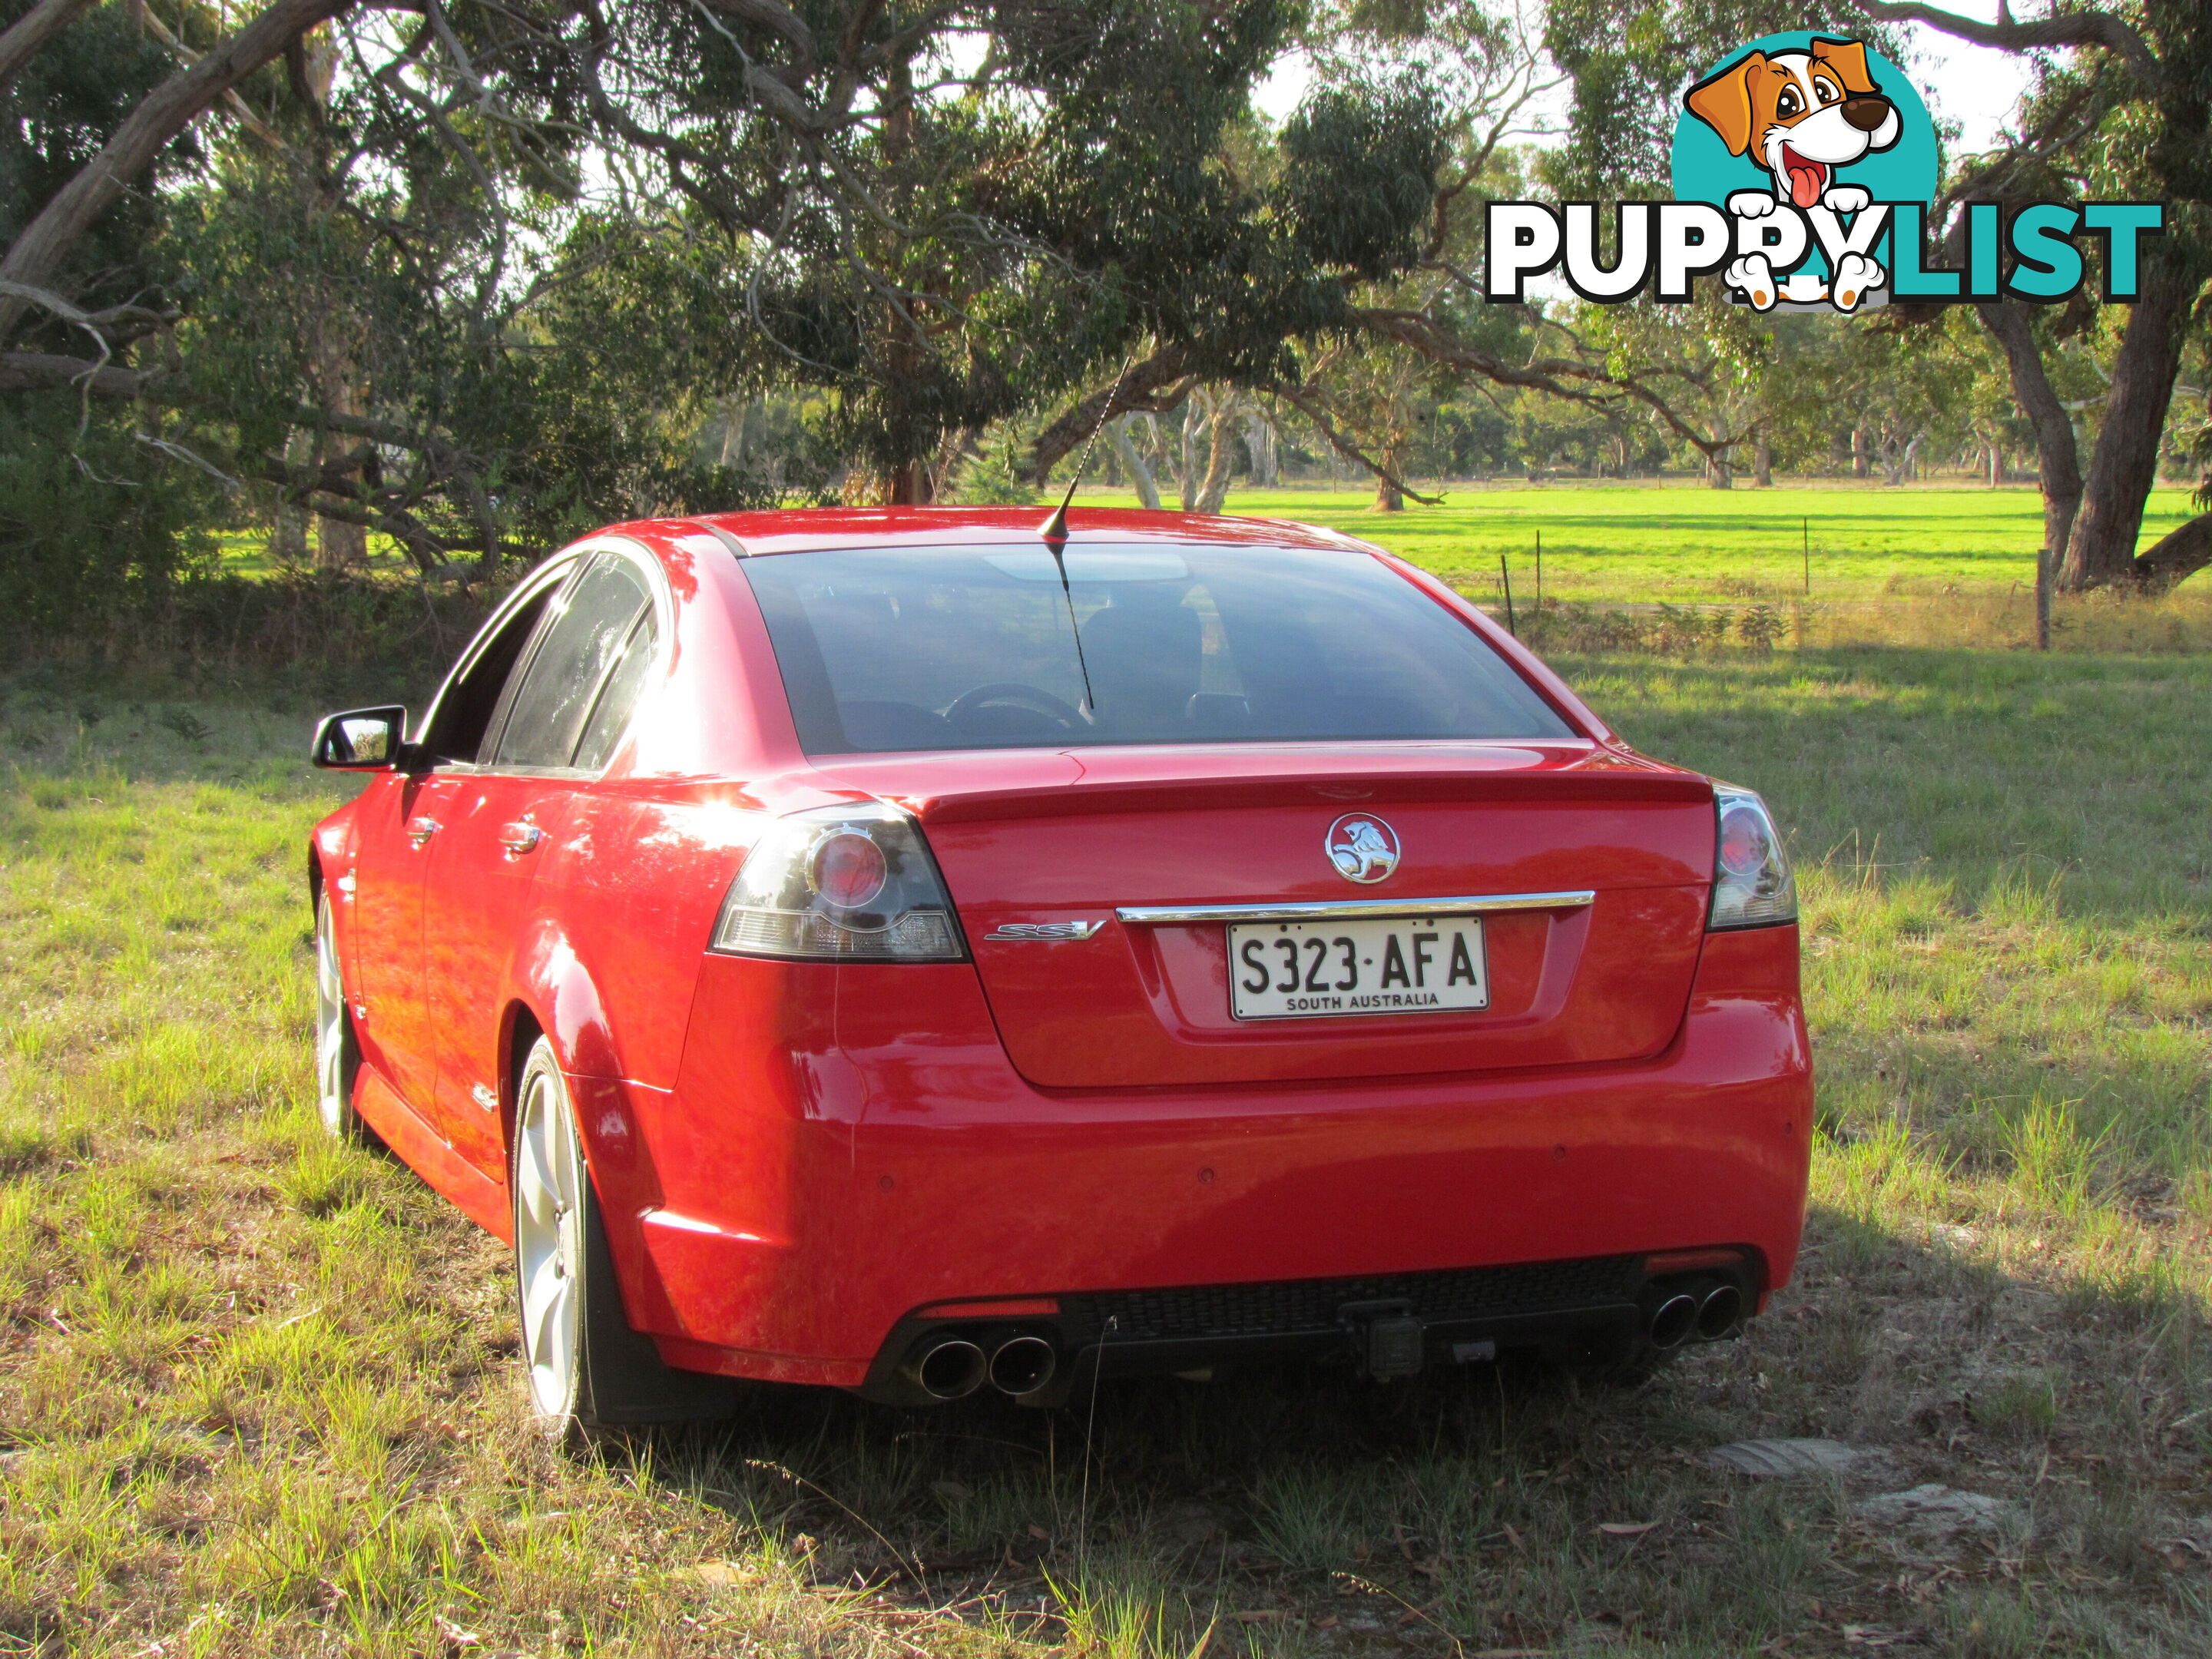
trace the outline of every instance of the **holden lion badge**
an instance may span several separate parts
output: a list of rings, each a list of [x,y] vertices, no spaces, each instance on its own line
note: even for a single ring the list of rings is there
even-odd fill
[[[1401,850],[1396,833],[1384,821],[1368,814],[1346,814],[1334,821],[1327,834],[1326,845],[1329,858],[1340,874],[1352,881],[1367,884],[1383,880],[1393,873],[1400,862]]]

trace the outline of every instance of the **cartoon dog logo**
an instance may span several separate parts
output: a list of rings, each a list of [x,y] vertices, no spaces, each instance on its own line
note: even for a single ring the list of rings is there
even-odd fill
[[[1399,865],[1401,850],[1394,830],[1382,820],[1365,815],[1346,815],[1332,823],[1324,842],[1332,863],[1348,880],[1369,884],[1389,877]]]
[[[1897,144],[1903,126],[1898,108],[1870,76],[1865,46],[1859,40],[1814,37],[1805,51],[1752,52],[1688,89],[1686,109],[1716,131],[1733,155],[1751,157],[1763,165],[1773,181],[1774,191],[1741,191],[1728,197],[1729,212],[1745,219],[1763,219],[1784,202],[1802,211],[1819,205],[1833,212],[1857,212],[1869,205],[1869,191],[1837,181],[1837,170]],[[1881,264],[1860,252],[1844,253],[1828,282],[1805,272],[1778,284],[1765,254],[1753,252],[1734,260],[1723,271],[1725,280],[1763,312],[1781,299],[1800,303],[1826,300],[1846,313],[1888,279]]]

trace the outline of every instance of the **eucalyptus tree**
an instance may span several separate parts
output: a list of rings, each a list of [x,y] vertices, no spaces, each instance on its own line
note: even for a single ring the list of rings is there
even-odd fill
[[[2185,344],[2208,323],[2206,283],[2212,264],[2212,11],[2200,0],[2124,0],[2103,9],[2051,2],[2041,16],[2015,20],[2008,3],[1990,24],[1912,0],[1828,0],[1789,21],[1820,32],[1862,35],[1900,57],[1897,25],[1916,21],[1962,39],[2036,58],[2038,76],[2019,125],[1990,155],[1954,160],[1935,214],[1962,235],[1965,200],[2160,201],[2167,206],[2166,234],[2144,242],[2141,297],[2118,319],[2100,321],[2096,282],[2064,307],[2039,307],[2014,298],[1976,306],[1980,325],[2008,364],[2014,396],[2034,434],[2045,505],[2046,557],[2066,588],[2106,585],[2158,592],[2212,562],[2212,514],[2192,520],[2138,556],[2136,547]],[[1774,27],[1770,9],[1740,0],[1548,0],[1548,49],[1573,82],[1570,138],[1548,163],[1559,191],[1581,198],[1646,195],[1662,186],[1680,88],[1711,63]],[[2107,388],[2087,459],[2063,384],[2081,343],[2110,337]],[[1899,308],[1923,325],[1940,320],[1936,307]],[[1855,329],[1895,327],[1893,318],[1859,319]]]
[[[132,444],[222,489],[272,489],[329,519],[391,532],[427,568],[465,549],[493,559],[594,517],[732,502],[744,481],[702,467],[687,434],[737,393],[784,386],[819,398],[824,437],[883,499],[921,499],[957,447],[1012,414],[1118,378],[1115,410],[1170,409],[1196,380],[1251,386],[1295,373],[1292,343],[1340,320],[1348,284],[1390,274],[1418,252],[1439,152],[1432,102],[1407,77],[1322,88],[1242,172],[1228,156],[1252,88],[1302,21],[1296,0],[275,0],[228,29],[213,12],[167,12],[166,39],[45,173],[16,165],[0,275],[0,389],[41,411],[52,445],[76,453],[54,411],[66,401],[106,401]],[[93,43],[140,40],[130,8],[15,4],[0,58],[23,76],[80,74]],[[1031,465],[1046,467],[1096,420],[1096,407],[1047,428]]]
[[[1913,1],[1866,0],[1865,9],[1878,19],[1917,21],[1958,38],[2038,60],[2039,74],[2019,125],[1991,155],[1972,158],[1948,183],[1941,207],[1976,200],[2150,201],[2166,204],[2166,233],[2142,246],[2140,295],[2113,329],[2107,388],[2085,474],[2081,444],[2053,361],[2067,340],[2088,334],[2098,310],[2094,285],[2056,315],[2013,299],[1977,307],[2006,357],[2015,397],[2034,432],[2045,501],[2046,556],[2056,563],[2059,586],[2075,590],[2106,586],[2160,592],[2212,562],[2212,511],[2199,514],[2140,553],[2136,549],[2185,350],[2212,320],[2212,9],[2201,0],[2127,0],[2106,9],[2050,3],[2044,15],[2016,20],[2007,4],[1991,24]],[[2212,507],[2212,476],[2199,503]]]

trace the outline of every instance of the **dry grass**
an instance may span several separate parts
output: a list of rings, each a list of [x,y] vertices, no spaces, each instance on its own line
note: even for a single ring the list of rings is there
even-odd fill
[[[1747,1341],[1700,1352],[1640,1394],[1578,1399],[1554,1377],[1476,1368],[1382,1389],[1304,1373],[1121,1388],[1054,1416],[982,1405],[919,1416],[778,1390],[715,1432],[646,1436],[573,1462],[537,1445],[522,1424],[501,1252],[396,1166],[318,1138],[307,1061],[309,959],[299,846],[331,789],[293,762],[305,711],[16,691],[0,715],[0,1654],[391,1654],[1223,1655],[1732,1654],[2204,1654],[2212,1641],[2212,975],[2205,950],[2208,665],[2201,659],[1811,651],[1750,661],[1579,660],[1570,671],[1638,743],[1765,788],[1806,858],[1809,994],[1823,1078],[1814,1217],[1803,1275]],[[1758,1484],[1704,1463],[1717,1442],[1824,1434],[1879,1453],[1848,1474]],[[1992,1529],[1942,1545],[1866,1517],[1863,1498],[1928,1481],[2002,1499]]]

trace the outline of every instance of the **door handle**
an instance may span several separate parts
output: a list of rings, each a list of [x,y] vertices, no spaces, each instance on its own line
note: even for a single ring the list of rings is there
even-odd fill
[[[533,850],[542,839],[543,832],[540,827],[526,819],[504,826],[499,833],[498,841],[511,860]]]
[[[411,843],[417,848],[423,847],[441,828],[438,821],[425,817],[410,820],[407,826],[407,835]]]

